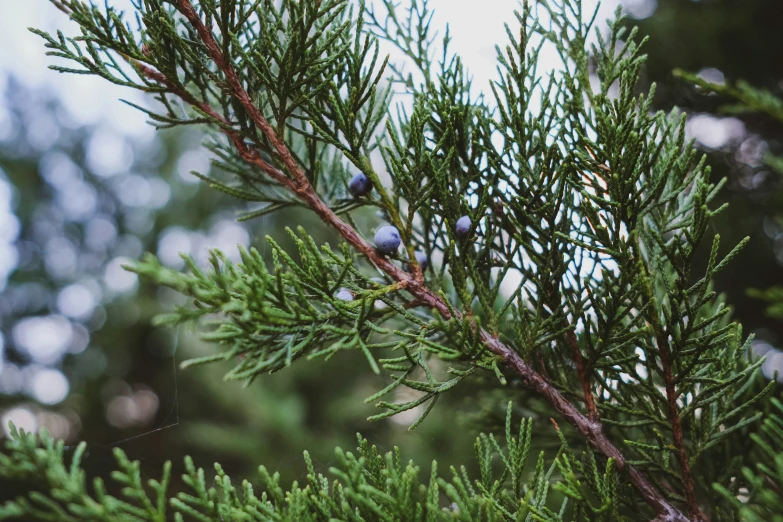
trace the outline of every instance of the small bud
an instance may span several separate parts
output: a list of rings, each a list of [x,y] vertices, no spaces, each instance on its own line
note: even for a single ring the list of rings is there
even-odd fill
[[[335,298],[342,301],[353,301],[354,297],[353,293],[349,290],[345,288],[340,288],[336,294],[335,293]]]
[[[143,43],[141,47],[141,53],[146,57],[150,57],[152,54],[152,50],[151,46],[147,43]]]
[[[468,237],[472,231],[471,222],[470,216],[466,215],[459,218],[456,223],[455,230],[456,236],[460,239],[464,239]]]
[[[349,189],[351,193],[354,197],[359,197],[364,196],[368,194],[372,191],[373,186],[371,181],[364,173],[358,173],[354,175],[349,184]]]
[[[387,225],[377,229],[374,239],[376,248],[381,254],[388,255],[395,253],[399,248],[401,241],[400,235],[398,230],[395,226]]]

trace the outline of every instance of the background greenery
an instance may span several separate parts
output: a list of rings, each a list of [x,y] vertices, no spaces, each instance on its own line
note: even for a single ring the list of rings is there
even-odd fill
[[[231,226],[237,204],[187,177],[189,162],[204,161],[192,152],[201,140],[197,133],[161,132],[153,142],[128,140],[132,161],[110,177],[91,158],[91,148],[100,147],[100,129],[69,126],[56,100],[10,81],[4,95],[13,126],[0,142],[0,165],[13,188],[12,211],[21,223],[14,243],[20,257],[0,298],[0,325],[5,343],[0,412],[7,417],[23,410],[67,441],[88,440],[91,451],[83,463],[89,472],[104,475],[113,468],[112,449],[118,446],[153,470],[169,459],[175,463],[174,477],[180,476],[181,457],[189,453],[201,467],[219,459],[232,476],[248,475],[259,462],[290,480],[306,473],[300,452],[307,447],[319,471],[334,462],[333,446],[352,447],[357,430],[382,449],[401,446],[405,455],[423,464],[437,456],[442,470],[454,463],[466,463],[476,431],[500,425],[503,401],[491,401],[492,389],[478,393],[480,382],[444,397],[426,423],[408,433],[406,416],[371,424],[364,419],[375,410],[361,400],[380,385],[369,380],[362,355],[357,353],[265,377],[244,390],[238,383],[222,383],[223,368],[201,367],[179,372],[175,362],[205,350],[189,328],[172,331],[151,326],[151,317],[177,303],[173,294],[144,284],[125,292],[111,291],[104,276],[116,274],[117,259],[139,257],[142,252],[192,248],[194,255],[225,240],[259,245],[267,233],[287,247],[286,223],[303,223],[318,242],[335,239],[310,215],[277,215]],[[655,105],[664,110],[678,105],[691,115],[692,133],[709,153],[715,178],[729,176],[730,182],[721,197],[732,204],[714,225],[730,245],[749,235],[753,241],[718,279],[718,289],[727,293],[739,321],[772,347],[782,345],[780,322],[764,315],[764,303],[746,296],[746,289],[783,284],[783,226],[776,218],[782,193],[780,178],[760,161],[766,151],[780,153],[781,126],[757,114],[725,117],[717,112],[728,100],[702,93],[671,75],[677,67],[714,77],[741,78],[779,93],[783,70],[783,5],[777,0],[713,1],[659,0],[653,12],[650,1],[633,0],[628,10],[651,16],[631,21],[649,36],[646,80],[659,83]],[[57,298],[74,283],[90,290],[96,299],[94,311],[72,320],[70,353],[49,366],[59,366],[70,382],[70,393],[64,401],[49,405],[39,402],[29,383],[40,369],[15,342],[14,328],[22,319],[61,313]],[[62,153],[75,164],[74,174],[96,198],[93,212],[72,203],[83,195],[62,193],[63,181],[52,173],[52,161],[63,161]],[[59,131],[47,141],[36,138],[43,113]],[[16,495],[12,483],[0,486],[0,501]],[[536,403],[519,402],[529,415]],[[132,197],[146,190],[155,192],[146,199]],[[153,195],[170,192],[165,205]],[[546,437],[535,437],[534,443],[549,446]]]
[[[772,0],[730,1],[659,0],[655,11],[649,18],[633,21],[642,33],[650,36],[648,44],[647,81],[658,83],[655,106],[664,110],[679,107],[691,116],[711,115],[720,119],[702,119],[700,129],[692,129],[697,139],[703,135],[717,141],[700,145],[708,153],[715,180],[726,177],[730,180],[720,197],[730,203],[729,211],[716,219],[714,228],[732,244],[749,235],[752,241],[735,261],[734,268],[718,276],[718,288],[728,294],[728,301],[734,308],[735,316],[748,331],[756,331],[757,337],[777,346],[782,344],[780,323],[764,313],[765,303],[746,295],[749,287],[765,288],[783,282],[783,239],[777,215],[782,206],[781,177],[761,161],[766,153],[780,154],[783,128],[770,117],[759,114],[726,115],[720,109],[734,101],[722,96],[706,95],[673,75],[672,71],[677,68],[696,73],[700,72],[709,79],[744,80],[755,86],[780,94],[783,82],[783,3]],[[722,132],[730,136],[718,146],[709,146],[718,142]]]

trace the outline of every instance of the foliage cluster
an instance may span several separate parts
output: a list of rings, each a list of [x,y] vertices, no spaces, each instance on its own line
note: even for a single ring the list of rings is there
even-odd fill
[[[188,490],[168,499],[172,467],[170,461],[164,465],[161,479],[142,480],[139,461],[131,462],[120,448],[115,450],[118,469],[111,476],[123,488],[119,497],[111,496],[102,480],[94,479],[91,492],[80,464],[87,446],[83,443],[71,451],[66,451],[62,442],[54,440],[44,431],[37,435],[14,431],[6,453],[0,456],[0,477],[19,480],[44,478],[43,486],[48,494],[36,493],[0,508],[0,520],[28,516],[41,520],[164,521],[173,514],[174,520],[299,521],[341,520],[364,521],[512,520],[523,520],[531,516],[544,521],[559,520],[571,502],[576,506],[575,517],[586,516],[592,520],[617,520],[617,500],[618,478],[610,463],[602,470],[598,468],[594,454],[587,452],[580,460],[564,443],[556,459],[548,466],[542,451],[531,473],[526,467],[531,445],[532,421],[521,421],[517,432],[513,429],[510,404],[506,422],[505,444],[501,445],[494,436],[483,434],[476,439],[475,449],[480,468],[480,479],[471,479],[464,468],[452,468],[448,479],[439,476],[437,464],[433,462],[428,482],[421,480],[419,467],[412,462],[404,463],[398,448],[383,455],[360,436],[356,455],[336,449],[338,465],[330,469],[333,479],[316,472],[306,451],[307,476],[301,485],[296,482],[287,491],[280,483],[280,475],[259,467],[260,486],[255,487],[247,480],[237,487],[217,463],[213,479],[186,457],[184,481]],[[546,506],[550,486],[566,495],[558,513]],[[556,470],[562,478],[552,484]],[[445,497],[450,504],[443,508],[441,497]]]
[[[748,341],[711,284],[745,243],[725,249],[714,235],[707,266],[695,266],[696,247],[709,239],[709,220],[724,209],[710,206],[720,186],[711,183],[708,166],[685,136],[684,115],[651,112],[652,92],[638,93],[644,43],[617,18],[602,35],[577,0],[524,3],[503,47],[497,47],[498,75],[487,98],[475,96],[461,60],[450,51],[448,32],[438,47],[426,0],[413,0],[405,7],[386,0],[377,12],[349,1],[147,0],[137,2],[133,27],[117,10],[77,0],[55,2],[82,27],[78,38],[40,33],[53,55],[71,63],[56,70],[98,75],[112,82],[154,94],[159,104],[144,110],[160,128],[207,123],[218,176],[200,175],[215,188],[256,206],[241,216],[247,220],[288,206],[309,209],[339,233],[344,244],[319,247],[304,228],[291,233],[297,252],[286,251],[272,240],[269,258],[251,249],[234,265],[215,252],[208,268],[188,260],[188,273],[174,271],[147,257],[131,269],[192,299],[193,303],[159,319],[163,324],[196,321],[212,325],[205,338],[218,346],[215,354],[183,364],[234,363],[226,378],[246,381],[309,360],[360,349],[373,372],[386,376],[388,385],[366,399],[381,408],[376,420],[416,408],[421,423],[441,395],[477,373],[493,374],[500,383],[524,387],[571,427],[560,434],[564,450],[547,472],[541,459],[532,474],[524,470],[530,425],[513,438],[507,424],[506,453],[492,437],[479,437],[480,480],[472,482],[459,471],[450,481],[433,478],[426,486],[394,456],[380,458],[362,443],[362,459],[343,454],[335,488],[311,471],[309,489],[295,486],[286,498],[274,478],[262,472],[268,496],[256,497],[248,484],[239,495],[218,467],[218,487],[206,489],[202,473],[188,464],[189,484],[195,490],[170,502],[185,516],[207,508],[219,520],[233,508],[257,519],[439,519],[445,497],[456,504],[449,517],[485,520],[734,520],[740,507],[734,501],[745,487],[764,487],[754,473],[739,474],[753,457],[735,453],[759,419],[772,384],[761,386],[755,376],[761,362],[745,358]],[[16,472],[38,477],[47,467],[65,470],[61,448],[44,436],[18,435],[8,446]],[[99,514],[114,502],[99,488],[96,502],[85,497],[76,454],[67,479],[48,484],[54,498]],[[165,503],[160,481],[150,484],[157,497],[142,496],[137,467],[118,455],[121,479],[144,508],[128,507],[128,516],[158,516]],[[403,238],[404,253],[384,257],[366,238],[382,222],[396,226]],[[379,58],[380,39],[406,54],[413,71]],[[354,172],[364,173],[375,190],[366,196],[350,197],[347,184]],[[539,57],[546,46],[562,61],[558,70],[542,71]],[[416,399],[397,403],[385,398],[402,386],[416,391]],[[8,513],[42,516],[23,499],[7,508]],[[454,225],[467,214],[475,234],[459,238]],[[557,482],[563,504],[547,505],[549,481]],[[497,455],[506,471],[494,476],[491,455]],[[343,287],[356,295],[351,302],[334,296]],[[424,272],[416,259],[417,250],[431,262]],[[586,457],[577,460],[568,448],[578,445]],[[390,111],[393,98],[410,101]],[[380,160],[389,179],[373,167]]]

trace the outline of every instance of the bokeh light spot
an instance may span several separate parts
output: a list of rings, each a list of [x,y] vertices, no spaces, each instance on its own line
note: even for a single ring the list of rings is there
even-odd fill
[[[22,429],[28,433],[36,431],[38,426],[34,413],[27,408],[23,407],[15,407],[3,413],[2,418],[3,429],[6,437],[10,437],[11,432],[10,431],[9,423],[13,423],[17,429]]]
[[[153,419],[158,410],[159,402],[158,396],[152,391],[143,387],[130,394],[116,396],[110,399],[106,408],[106,417],[108,422],[113,426],[120,428],[126,428],[136,426],[143,426],[149,424]]]
[[[97,304],[95,297],[88,287],[82,284],[74,283],[62,289],[57,296],[57,309],[64,315],[71,318],[79,320],[84,320],[89,318]]]
[[[25,351],[34,362],[45,364],[52,364],[58,362],[70,345],[72,332],[70,322],[64,317],[56,315],[28,317],[17,322],[12,331],[12,336],[17,348]]]
[[[135,290],[138,284],[138,279],[137,275],[124,269],[123,266],[132,262],[129,258],[119,257],[111,260],[106,266],[104,273],[104,282],[108,289],[117,294],[122,294],[129,293]]]
[[[190,233],[181,227],[172,227],[167,229],[162,233],[158,243],[157,254],[163,264],[170,267],[178,268],[184,266],[184,261],[180,258],[180,253],[190,254],[193,248],[193,244]]]
[[[86,148],[86,158],[89,168],[96,174],[103,177],[110,177],[126,171],[132,165],[134,157],[133,151],[129,144],[124,137],[117,133],[108,129],[102,129],[91,136]]]
[[[33,372],[28,386],[32,396],[38,401],[43,404],[52,405],[62,402],[67,396],[70,388],[69,383],[65,375],[60,370],[49,368],[41,368]]]

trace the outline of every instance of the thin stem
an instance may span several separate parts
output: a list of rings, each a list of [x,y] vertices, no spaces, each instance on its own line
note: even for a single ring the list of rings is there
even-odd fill
[[[246,161],[258,167],[273,179],[290,190],[295,190],[296,186],[290,178],[267,162],[263,160],[258,152],[248,147],[239,134],[232,129],[231,123],[218,113],[208,104],[197,99],[178,83],[169,79],[158,71],[136,60],[131,60],[132,65],[147,78],[163,85],[187,103],[195,107],[218,123],[222,131],[231,141],[237,149],[241,157]]]
[[[657,329],[661,326],[656,324],[656,343],[659,351],[666,391],[672,433],[678,461],[681,469],[689,515],[696,520],[707,521],[706,515],[699,508],[695,493],[695,488],[687,451],[684,440],[682,427],[677,400],[677,394],[670,347],[664,331]]]
[[[680,412],[677,402],[678,393],[676,387],[676,378],[674,374],[672,353],[668,337],[657,315],[656,309],[653,305],[653,312],[648,319],[655,334],[655,339],[658,350],[662,368],[669,414],[669,419],[678,462],[680,466],[686,502],[690,516],[693,520],[708,521],[707,517],[699,506],[695,493],[695,487],[687,450],[684,439]],[[642,285],[647,300],[651,302],[656,301],[650,286],[648,278],[648,285]],[[649,278],[649,274],[644,263],[639,260],[638,265],[642,273]]]

